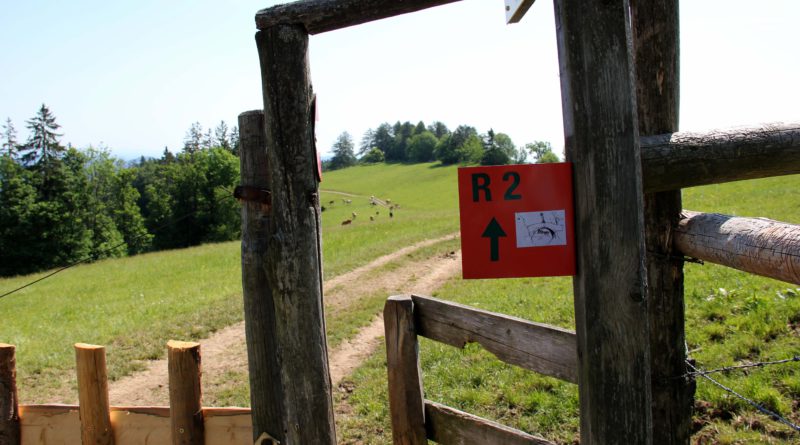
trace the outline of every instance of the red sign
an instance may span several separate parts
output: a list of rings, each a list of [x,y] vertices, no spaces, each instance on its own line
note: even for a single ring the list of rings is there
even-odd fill
[[[549,163],[485,167],[459,168],[458,174],[463,274],[464,279],[554,276],[575,275],[572,179],[571,163]]]

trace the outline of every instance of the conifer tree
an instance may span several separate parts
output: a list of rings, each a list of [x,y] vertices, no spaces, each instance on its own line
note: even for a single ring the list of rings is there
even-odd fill
[[[15,159],[18,145],[17,138],[17,132],[10,118],[7,118],[6,122],[3,126],[2,141],[2,154],[7,156],[12,159]]]
[[[228,131],[228,127],[224,120],[222,120],[219,125],[215,128],[214,132],[215,142],[217,146],[229,151],[232,149],[229,137]]]
[[[45,173],[53,163],[63,156],[65,149],[60,143],[58,139],[62,135],[56,132],[61,127],[56,122],[55,117],[46,105],[42,104],[41,108],[33,118],[27,121],[27,127],[31,134],[28,140],[19,150],[22,162],[28,166],[44,167]]]

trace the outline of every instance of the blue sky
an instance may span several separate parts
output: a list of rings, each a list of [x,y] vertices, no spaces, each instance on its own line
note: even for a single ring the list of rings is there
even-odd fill
[[[54,112],[65,136],[61,140],[79,147],[104,145],[124,159],[160,155],[165,146],[177,152],[190,125],[197,120],[207,129],[223,120],[234,126],[239,112],[262,107],[258,61],[253,35],[255,11],[281,2],[271,1],[122,1],[76,0],[72,2],[2,0],[0,12],[0,121],[10,117],[23,140],[27,135],[25,124],[43,102]],[[312,81],[319,100],[318,147],[325,154],[341,132],[348,131],[357,142],[365,131],[384,122],[441,120],[453,129],[461,123],[506,133],[519,145],[537,140],[550,141],[559,153],[563,147],[558,70],[552,1],[538,0],[519,25],[504,24],[503,0],[466,0],[429,10],[311,37],[310,60]],[[799,32],[800,2],[789,0],[746,1],[732,0],[698,0],[681,3],[681,130],[700,130],[775,121],[800,121],[800,69]]]

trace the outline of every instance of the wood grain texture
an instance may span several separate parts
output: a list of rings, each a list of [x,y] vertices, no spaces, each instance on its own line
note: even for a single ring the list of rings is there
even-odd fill
[[[765,218],[753,218],[737,217],[713,213],[702,213],[684,210],[680,221],[675,229],[674,241],[676,249],[684,255],[748,272],[800,285],[800,225],[784,223]]]
[[[492,444],[515,445],[553,445],[553,443],[545,439],[461,411],[450,407],[426,400],[425,405],[426,426],[428,437],[435,442],[443,444],[476,445]]]
[[[77,375],[79,398],[79,415],[81,426],[81,439],[83,445],[109,445],[114,444],[114,435],[110,420],[106,361],[105,356],[105,347],[79,343],[75,345],[77,368]]]
[[[15,445],[20,443],[20,424],[18,402],[18,397],[16,383],[16,369],[15,346],[7,344],[0,343],[0,444],[4,444]]]
[[[283,406],[281,432],[261,431],[254,417],[254,438],[265,432],[285,444],[334,444],[336,439],[322,297],[322,277],[319,198],[317,174],[317,158],[313,125],[315,117],[313,111],[314,98],[308,70],[308,34],[301,25],[277,25],[257,33],[256,39],[261,67],[267,165],[269,169],[272,203],[266,237],[267,246],[264,267],[273,298],[275,335],[278,376]],[[260,394],[259,397],[276,397],[271,394]]]
[[[577,357],[575,333],[561,328],[535,323],[514,317],[482,310],[425,296],[413,295],[414,316],[418,334],[462,349],[467,343],[476,342],[505,362],[573,383],[577,383]]]
[[[788,123],[776,123],[750,127],[702,132],[688,132],[670,133],[654,130],[645,134],[658,134],[654,136],[642,137],[641,151],[644,187],[645,192],[652,192],[742,180],[794,174],[800,173],[800,122]]]
[[[265,265],[269,259],[268,250],[270,235],[270,218],[269,207],[254,201],[243,201],[242,206],[242,272],[245,330],[248,358],[251,403],[253,422],[256,431],[267,432],[275,438],[284,428],[284,393],[280,378],[280,367],[278,351],[278,338],[276,333],[275,304]],[[242,185],[266,189],[271,188],[271,183],[266,152],[266,142],[264,114],[261,109],[240,114],[238,119],[240,131],[240,170]]]
[[[201,364],[200,344],[195,342],[185,342],[170,340],[167,345],[168,351],[168,366],[172,440],[173,445],[201,445],[205,444],[204,433],[204,425],[202,409]]]
[[[273,6],[259,11],[256,15],[256,28],[263,30],[276,25],[289,25],[302,24],[309,34],[316,34],[365,23],[425,9],[454,2],[459,0],[305,0]]]
[[[20,410],[23,435],[22,445],[68,445],[81,443],[80,424],[77,405],[21,405]],[[115,445],[163,445],[171,442],[170,407],[134,407],[116,406],[110,408],[110,416],[114,431]],[[205,429],[206,443],[217,445],[252,445],[252,427],[249,409],[239,408],[205,408],[202,413],[205,420]]]
[[[644,194],[644,221],[647,255],[649,328],[651,367],[653,432],[653,444],[688,444],[690,439],[694,388],[691,378],[677,379],[672,377],[686,374],[686,365],[683,262],[675,259],[672,237],[672,228],[679,219],[682,206],[681,191],[677,189]],[[678,0],[631,0],[631,10],[635,63],[639,134],[659,134],[677,131],[679,106],[679,25]],[[642,173],[646,192],[649,177],[643,157]]]
[[[644,251],[643,205],[637,112],[634,85],[629,3],[625,0],[555,0],[555,9],[567,161],[573,163],[574,178],[577,273],[573,280],[577,333],[582,444],[649,444],[652,440],[649,338]]]
[[[421,375],[419,364],[418,346],[414,315],[414,303],[410,296],[391,296],[384,305],[384,321],[387,361],[388,390],[393,441],[394,445],[427,445],[425,427],[425,414]]]

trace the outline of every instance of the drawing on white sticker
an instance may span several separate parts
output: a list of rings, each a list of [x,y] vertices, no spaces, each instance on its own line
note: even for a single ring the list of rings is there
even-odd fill
[[[567,245],[566,234],[565,210],[550,210],[545,211],[521,212],[515,213],[516,235],[516,240],[517,248]]]

